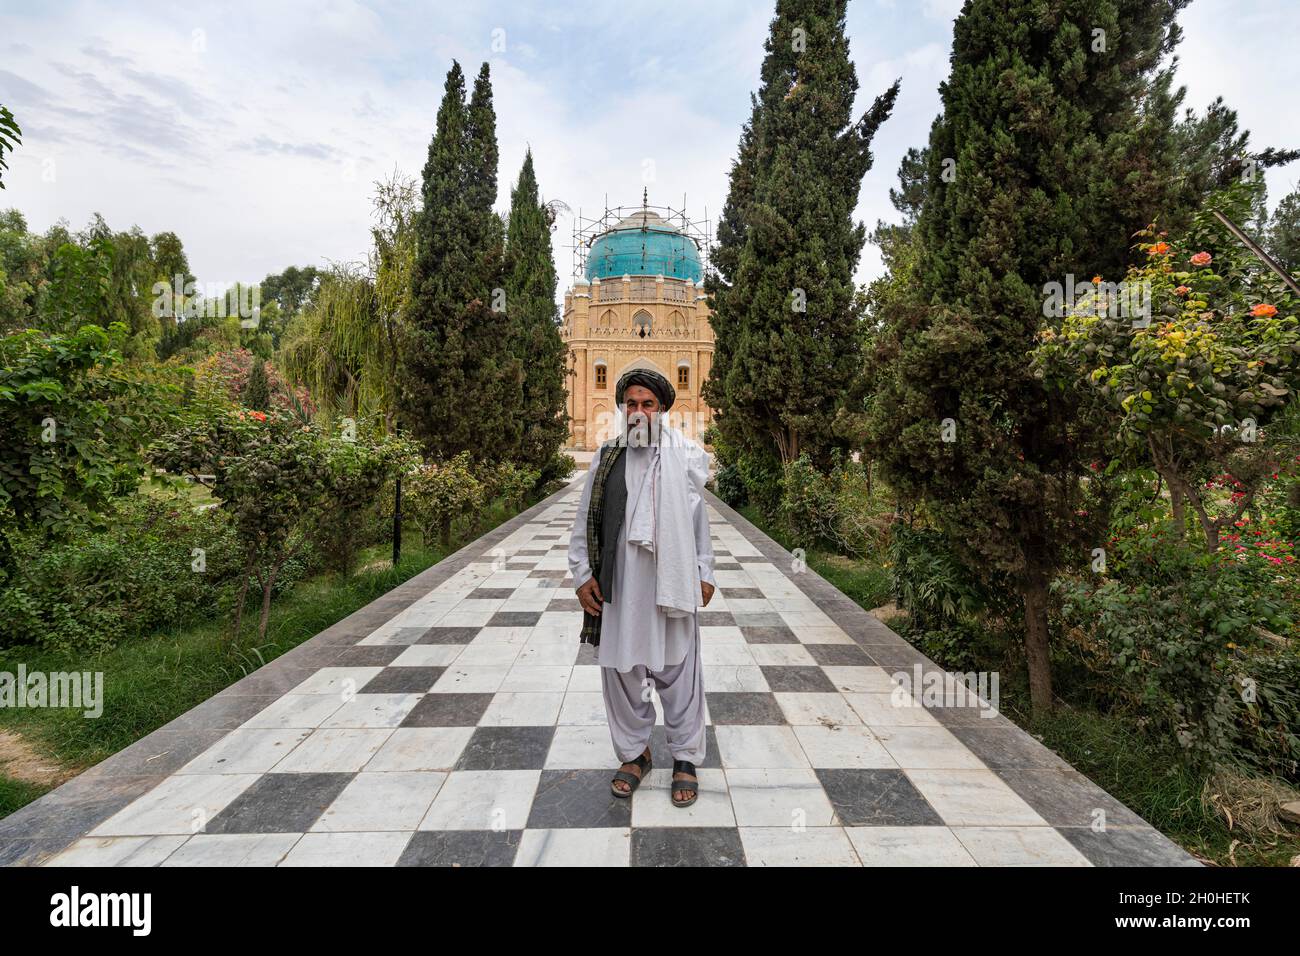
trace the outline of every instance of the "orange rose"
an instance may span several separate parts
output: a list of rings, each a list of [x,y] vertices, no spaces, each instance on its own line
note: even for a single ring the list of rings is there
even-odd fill
[[[1212,260],[1212,256],[1207,252],[1202,251],[1191,256],[1189,261],[1195,266],[1204,266],[1209,265]]]
[[[1191,291],[1189,287],[1181,285],[1175,289],[1175,294],[1182,296],[1186,295]]]
[[[1168,243],[1162,241],[1151,245],[1148,251],[1148,255],[1159,255],[1167,253],[1170,247]]]
[[[1260,303],[1253,307],[1251,311],[1252,316],[1258,318],[1268,318],[1276,315],[1278,310],[1272,304]]]

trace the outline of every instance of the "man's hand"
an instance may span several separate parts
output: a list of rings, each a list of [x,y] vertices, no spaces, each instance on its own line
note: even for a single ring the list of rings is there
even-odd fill
[[[707,606],[713,595],[715,590],[714,585],[711,584],[705,581],[701,581],[702,603],[703,606]]]
[[[603,599],[597,579],[593,576],[576,589],[576,593],[582,607],[585,611],[595,616],[599,616],[601,612],[601,603]]]

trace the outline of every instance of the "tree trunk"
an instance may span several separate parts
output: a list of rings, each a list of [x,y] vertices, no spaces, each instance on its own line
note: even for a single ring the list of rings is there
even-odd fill
[[[1021,588],[1025,612],[1025,647],[1030,689],[1032,710],[1035,716],[1044,716],[1053,710],[1053,696],[1048,637],[1047,604],[1048,595],[1045,580],[1038,579]]]
[[[1186,525],[1186,500],[1182,488],[1176,483],[1170,483],[1171,502],[1174,525],[1174,534],[1177,540],[1181,540],[1185,537]]]
[[[252,573],[252,559],[250,558],[244,569],[243,579],[237,602],[233,630],[233,642],[238,644],[241,634],[242,616],[245,606],[250,577]]]
[[[263,588],[263,597],[259,625],[259,639],[265,639],[268,622],[272,591],[280,564],[274,564],[271,569]]]

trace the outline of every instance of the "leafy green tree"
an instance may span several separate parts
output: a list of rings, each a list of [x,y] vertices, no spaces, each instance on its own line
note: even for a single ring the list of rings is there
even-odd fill
[[[829,468],[832,449],[845,447],[831,425],[843,401],[846,384],[860,364],[859,307],[853,277],[865,237],[865,228],[853,219],[861,182],[872,161],[870,141],[891,111],[899,88],[896,82],[855,122],[851,111],[858,86],[845,32],[845,3],[779,0],[765,49],[761,88],[744,134],[714,258],[717,275],[712,283],[716,346],[713,366],[702,395],[718,413],[719,428],[733,442],[790,463],[806,450],[815,467]]]
[[[8,168],[8,163],[4,156],[5,151],[12,152],[21,141],[21,130],[11,110],[0,104],[0,172]],[[5,188],[2,177],[0,175],[0,189]]]
[[[1160,198],[1159,175],[1165,155],[1150,152],[1158,123],[1139,109],[1162,58],[1179,38],[1174,18],[1186,0],[1091,0],[1046,7],[1031,0],[969,0],[955,23],[951,75],[940,87],[943,110],[933,125],[927,153],[926,197],[916,228],[920,248],[915,269],[917,294],[897,305],[888,336],[895,357],[878,384],[869,409],[872,453],[905,500],[921,499],[970,567],[1010,577],[1024,607],[1026,656],[1033,709],[1043,713],[1053,704],[1048,633],[1048,584],[1058,568],[1084,561],[1098,535],[1096,509],[1087,506],[1082,476],[1100,441],[1095,425],[1035,378],[1026,359],[1040,328],[1048,284],[1075,275],[1122,275],[1131,235],[1153,219]]]
[[[136,375],[123,365],[122,348],[129,335],[124,325],[115,324],[106,329],[90,324],[70,334],[26,330],[0,337],[0,525],[57,537],[82,524],[96,524],[115,498],[135,490],[145,469],[142,445],[170,419],[169,400],[175,390]],[[6,536],[0,532],[0,567],[8,553]]]

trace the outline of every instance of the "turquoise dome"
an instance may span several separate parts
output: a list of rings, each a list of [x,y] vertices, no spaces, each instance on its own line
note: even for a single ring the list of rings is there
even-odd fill
[[[587,255],[585,273],[587,280],[617,278],[624,276],[658,276],[693,281],[698,285],[702,279],[702,266],[698,247],[694,241],[677,230],[652,211],[645,210],[623,219],[613,228],[593,239]]]

